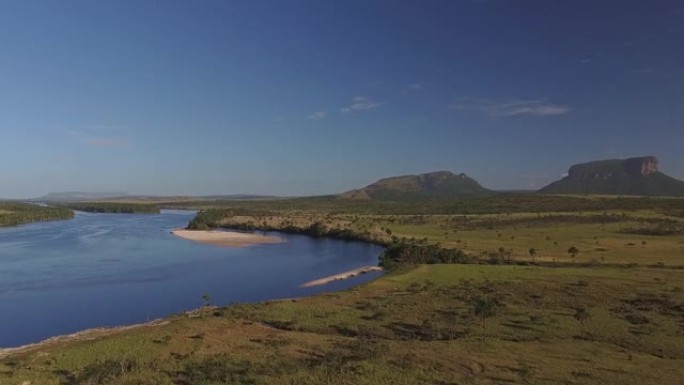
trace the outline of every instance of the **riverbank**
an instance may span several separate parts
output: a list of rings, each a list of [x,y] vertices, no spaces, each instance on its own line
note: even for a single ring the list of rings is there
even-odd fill
[[[201,243],[227,247],[242,247],[259,244],[272,244],[285,242],[277,237],[251,233],[215,230],[197,230],[175,229],[170,232],[177,237]]]
[[[16,347],[4,348],[0,347],[0,359],[13,355],[20,354],[51,347],[74,342],[99,339],[105,337],[121,332],[129,331],[146,327],[152,327],[165,325],[172,321],[170,316],[165,319],[159,319],[137,324],[108,327],[92,328],[69,334],[55,336],[41,341]],[[200,310],[185,312],[189,315]]]
[[[300,286],[302,288],[306,288],[325,285],[335,281],[343,280],[352,278],[366,273],[383,271],[382,267],[376,266],[365,266],[360,268],[333,275],[316,280],[310,281],[305,283]]]

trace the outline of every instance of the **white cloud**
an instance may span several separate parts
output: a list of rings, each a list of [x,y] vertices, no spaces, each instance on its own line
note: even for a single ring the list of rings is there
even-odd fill
[[[549,103],[543,100],[522,100],[496,101],[487,99],[471,98],[462,98],[451,105],[452,109],[477,111],[485,113],[492,116],[508,117],[523,116],[532,116],[536,117],[562,115],[569,113],[572,109],[568,105],[555,104]]]
[[[317,111],[308,115],[309,120],[310,119],[317,120],[323,119],[327,117],[328,113],[327,111]]]
[[[350,111],[371,110],[381,105],[377,102],[368,97],[364,96],[357,96],[352,99],[352,103],[348,106],[341,108],[340,112],[345,113],[352,112]]]

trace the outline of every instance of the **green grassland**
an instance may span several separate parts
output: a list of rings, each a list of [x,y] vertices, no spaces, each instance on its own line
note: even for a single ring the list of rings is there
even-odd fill
[[[684,201],[678,199],[511,196],[466,201],[409,203],[344,202],[328,199],[216,203],[198,215],[190,227],[300,231],[316,236],[352,236],[383,244],[435,245],[462,250],[470,256],[468,264],[397,265],[381,279],[347,290],[307,298],[223,307],[207,307],[150,325],[119,331],[101,331],[30,347],[16,352],[0,353],[0,384],[82,385],[87,384],[419,384],[676,384],[684,377]],[[568,252],[571,246],[580,250],[573,260]]]
[[[297,300],[238,305],[173,317],[164,324],[115,333],[107,337],[43,345],[3,359],[0,365],[0,383],[5,384],[110,384],[491,384],[508,383],[537,384],[674,384],[684,376],[684,293],[680,271],[670,269],[626,268],[546,268],[529,266],[431,265],[396,273],[354,289]],[[485,320],[473,314],[472,302],[483,295],[496,300],[497,311]],[[582,321],[574,316],[581,307],[590,315]]]
[[[73,213],[70,209],[57,207],[45,207],[32,204],[13,202],[0,202],[0,227],[11,226],[39,221],[56,220],[73,218]]]

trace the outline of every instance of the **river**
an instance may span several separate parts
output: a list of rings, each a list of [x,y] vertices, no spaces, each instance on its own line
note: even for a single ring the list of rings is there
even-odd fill
[[[319,292],[344,289],[377,277],[379,273],[371,273],[319,287],[299,288],[302,283],[362,266],[376,264],[381,248],[376,245],[277,233],[269,233],[284,239],[285,243],[257,245],[241,248],[229,248],[200,244],[177,238],[170,234],[171,229],[185,226],[195,216],[193,212],[168,210],[156,215],[76,213],[75,219],[30,224],[17,227],[0,229],[0,347],[13,347],[89,328],[127,325],[155,319],[200,307],[203,293],[209,294],[212,304],[225,305],[235,302],[247,302],[312,295]]]

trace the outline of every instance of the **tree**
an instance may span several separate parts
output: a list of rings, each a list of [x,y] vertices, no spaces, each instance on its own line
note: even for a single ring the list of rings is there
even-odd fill
[[[529,254],[532,260],[534,260],[537,254],[537,250],[534,248],[530,248],[529,250]]]
[[[504,260],[506,255],[506,251],[504,247],[500,247],[498,250],[499,254],[500,254],[501,260]]]
[[[567,252],[570,254],[572,259],[574,265],[576,255],[579,253],[579,249],[578,249],[574,246],[573,246],[569,248]]]
[[[573,314],[573,318],[575,318],[581,325],[583,329],[584,325],[584,324],[586,320],[591,318],[590,312],[587,308],[583,306],[580,306],[575,308],[575,313]]]
[[[202,295],[203,305],[201,311],[200,309],[201,317],[204,318],[204,313],[208,306],[210,306],[210,295],[207,293],[206,293]]]
[[[474,300],[472,305],[472,309],[473,313],[481,319],[483,327],[483,341],[486,340],[486,319],[495,315],[498,309],[499,305],[496,300],[486,296],[482,296]]]

